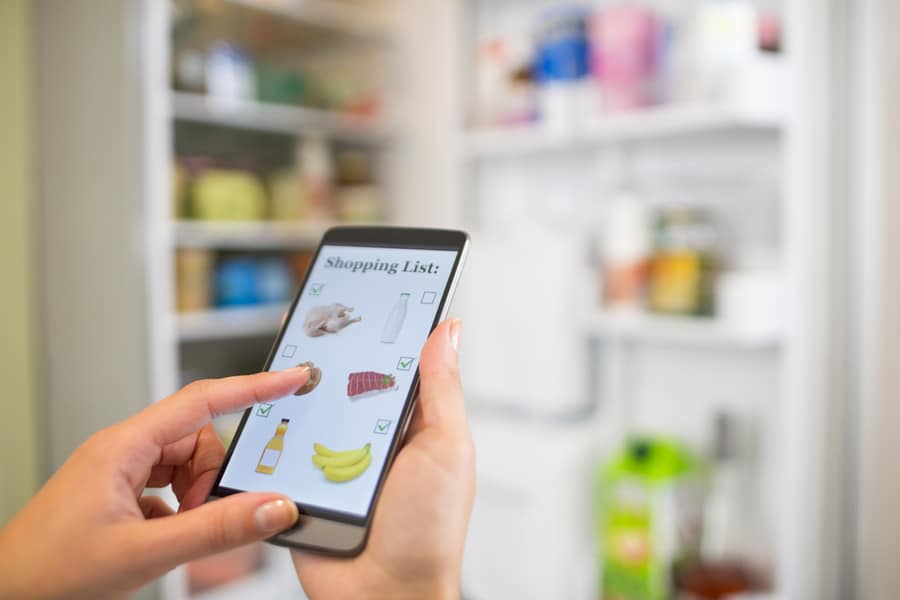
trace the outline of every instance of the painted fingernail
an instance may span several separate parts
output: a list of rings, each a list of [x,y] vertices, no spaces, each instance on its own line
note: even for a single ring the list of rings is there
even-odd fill
[[[254,520],[258,531],[265,533],[270,533],[285,530],[294,524],[299,516],[297,507],[294,503],[283,499],[279,499],[265,503],[257,508],[254,515]]]
[[[457,319],[451,320],[449,333],[450,335],[450,341],[452,346],[455,351],[458,351],[462,324],[461,320]]]

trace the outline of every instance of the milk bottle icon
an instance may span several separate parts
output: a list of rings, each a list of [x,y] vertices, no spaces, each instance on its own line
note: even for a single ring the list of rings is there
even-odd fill
[[[390,313],[386,321],[382,332],[381,339],[382,343],[390,344],[395,343],[406,317],[407,311],[407,305],[410,293],[401,293],[399,298]]]

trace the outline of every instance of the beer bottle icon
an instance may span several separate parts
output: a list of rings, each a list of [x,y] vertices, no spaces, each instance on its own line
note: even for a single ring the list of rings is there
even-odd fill
[[[283,452],[284,446],[284,436],[288,427],[289,419],[281,419],[281,422],[277,425],[275,433],[263,450],[255,470],[257,473],[266,474],[273,474]]]

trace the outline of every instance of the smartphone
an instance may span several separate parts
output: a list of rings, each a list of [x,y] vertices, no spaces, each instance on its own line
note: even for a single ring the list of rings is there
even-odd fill
[[[269,540],[273,543],[331,555],[354,556],[363,550],[376,503],[391,464],[403,440],[417,395],[419,354],[430,332],[445,318],[465,259],[469,237],[462,231],[426,229],[370,227],[336,227],[326,232],[265,364],[264,370],[280,370],[301,365],[310,367],[310,380],[290,395],[251,407],[244,413],[209,499],[213,500],[244,491],[277,491],[295,500],[301,516],[296,527]]]

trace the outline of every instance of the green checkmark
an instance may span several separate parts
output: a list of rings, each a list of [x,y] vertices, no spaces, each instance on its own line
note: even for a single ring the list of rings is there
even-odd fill
[[[379,423],[378,428],[380,431],[384,431],[387,427],[387,424],[380,424]]]
[[[263,417],[268,417],[272,409],[272,405],[263,404],[258,407],[257,415]]]

